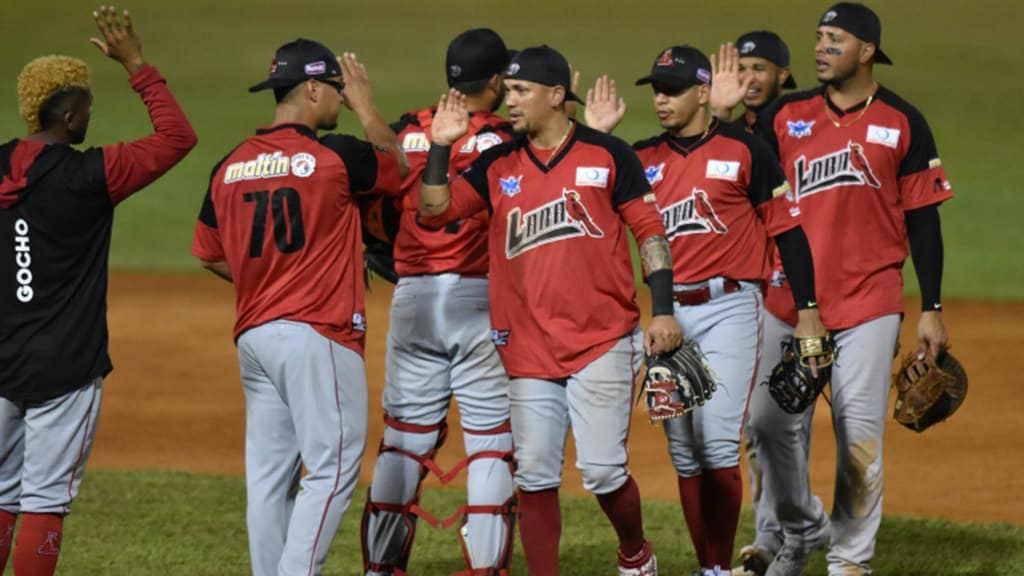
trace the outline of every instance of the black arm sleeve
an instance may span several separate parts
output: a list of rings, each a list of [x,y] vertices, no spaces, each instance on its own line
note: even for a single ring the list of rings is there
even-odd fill
[[[785,273],[790,283],[797,310],[813,308],[817,307],[815,289],[813,259],[807,238],[802,228],[798,226],[781,234],[775,238],[779,251]]]
[[[934,204],[905,212],[906,225],[913,263],[916,271],[922,298],[922,311],[941,311],[941,287],[944,259],[944,250],[938,206]]]

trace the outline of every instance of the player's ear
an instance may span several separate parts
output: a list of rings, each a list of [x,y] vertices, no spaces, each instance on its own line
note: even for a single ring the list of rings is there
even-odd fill
[[[788,67],[784,67],[779,69],[778,76],[778,87],[780,88],[790,79],[791,73]]]
[[[710,100],[711,89],[711,85],[707,84],[701,84],[698,89],[699,104],[703,106],[707,104]]]
[[[872,60],[876,52],[876,46],[872,43],[862,42],[861,45],[859,62],[862,64],[866,64]]]
[[[550,91],[550,104],[553,109],[557,109],[564,105],[566,92],[565,88],[561,86],[555,86]]]

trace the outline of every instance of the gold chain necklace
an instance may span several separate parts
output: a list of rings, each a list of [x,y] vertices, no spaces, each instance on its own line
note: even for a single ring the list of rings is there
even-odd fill
[[[859,114],[851,121],[845,124],[841,123],[838,118],[834,117],[829,105],[829,100],[826,90],[824,101],[826,116],[835,127],[840,128],[852,126],[858,122],[865,114],[873,100],[878,88],[878,84],[875,84],[874,90],[865,103]]]
[[[681,138],[676,138],[677,142],[675,143],[681,148],[688,153],[707,137],[709,133],[711,127],[716,117],[711,116],[708,120],[704,130],[700,137],[688,146],[685,146],[677,141]]]
[[[556,145],[549,154],[546,160],[543,162],[545,166],[549,165],[552,160],[556,154],[560,151],[560,149],[572,131],[573,125],[572,121],[570,121],[567,130]],[[542,150],[534,145],[534,146],[538,151]]]

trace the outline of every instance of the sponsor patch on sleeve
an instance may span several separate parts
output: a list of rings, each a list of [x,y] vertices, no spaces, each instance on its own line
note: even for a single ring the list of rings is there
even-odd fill
[[[610,169],[605,167],[577,167],[575,183],[576,186],[607,187]]]
[[[488,149],[501,143],[502,143],[502,139],[498,134],[491,132],[485,132],[487,133],[478,134],[476,138],[476,150],[481,153]]]
[[[706,178],[734,181],[738,181],[740,166],[740,162],[734,161],[708,160],[707,164],[706,173]]]
[[[772,197],[777,198],[785,195],[787,199],[792,200],[791,188],[787,180],[786,182],[772,190]]]
[[[868,126],[866,138],[867,142],[883,145],[892,148],[897,148],[899,143],[900,131],[899,129],[881,126],[872,124]]]
[[[421,152],[428,151],[430,147],[430,143],[429,140],[424,132],[409,132],[404,137],[402,143],[403,150],[407,152]]]
[[[643,195],[643,202],[646,204],[652,203],[656,203],[656,198],[654,192],[650,192]]]
[[[942,165],[940,158],[937,157],[930,160],[929,161],[928,165],[931,169],[939,167]]]

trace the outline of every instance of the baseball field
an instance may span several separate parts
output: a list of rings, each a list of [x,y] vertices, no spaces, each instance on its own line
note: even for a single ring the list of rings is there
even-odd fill
[[[98,437],[79,500],[69,518],[59,574],[245,574],[248,568],[245,532],[243,462],[244,405],[231,336],[234,309],[231,286],[201,271],[189,253],[192,228],[212,165],[273,114],[270,95],[249,95],[244,88],[264,78],[275,47],[300,36],[320,40],[338,51],[354,51],[367,66],[382,113],[389,118],[433,102],[445,87],[442,72],[445,45],[456,33],[473,26],[493,26],[513,48],[548,43],[562,51],[583,74],[584,88],[603,72],[617,79],[630,108],[618,135],[633,140],[656,132],[648,92],[632,86],[663,47],[688,42],[708,51],[746,31],[765,28],[779,32],[790,44],[793,72],[801,88],[813,86],[813,27],[829,3],[805,0],[696,2],[657,0],[630,3],[599,0],[488,2],[377,0],[265,2],[261,0],[140,0],[130,6],[147,60],[162,69],[199,135],[200,145],[175,170],[119,207],[113,241],[109,315],[114,372],[107,381]],[[1015,354],[1024,347],[1024,235],[1020,231],[1024,117],[998,102],[1021,94],[1024,53],[1014,42],[1024,5],[1000,0],[872,2],[883,23],[883,46],[897,65],[875,69],[878,80],[916,105],[927,116],[957,197],[941,209],[946,250],[944,298],[952,348],[971,374],[968,399],[953,419],[919,435],[891,423],[886,432],[885,514],[874,565],[878,574],[1024,575],[1024,405]],[[127,85],[124,70],[90,47],[92,2],[81,0],[8,0],[0,20],[1,135],[23,136],[13,82],[22,65],[35,56],[59,52],[82,57],[92,64],[95,100],[88,143],[101,144],[141,137],[151,129],[144,108]],[[630,440],[631,464],[645,499],[645,521],[665,574],[685,574],[696,565],[679,506],[663,434],[637,411]],[[592,499],[581,497],[580,478],[570,463],[565,475],[564,522],[562,550],[566,575],[605,574],[614,563],[614,536]],[[379,405],[390,286],[376,281],[367,297],[369,332],[366,358],[371,392],[371,431],[361,479],[368,483],[381,427]],[[414,574],[448,574],[463,567],[454,532],[422,528],[411,567]],[[812,484],[827,506],[832,502],[834,455],[829,406],[818,402],[812,457]],[[359,574],[358,518],[366,490],[360,489],[328,559],[327,574]],[[462,493],[429,483],[424,507],[441,515],[458,507]],[[907,318],[900,338],[905,350],[914,347],[917,303],[913,269],[907,265]],[[461,457],[461,442],[453,441],[441,452],[440,465],[447,468]],[[737,545],[748,543],[753,527],[746,510]],[[824,556],[817,554],[807,573],[824,574]],[[358,123],[343,113],[339,130],[358,131]],[[526,573],[521,554],[516,555],[514,573]]]

